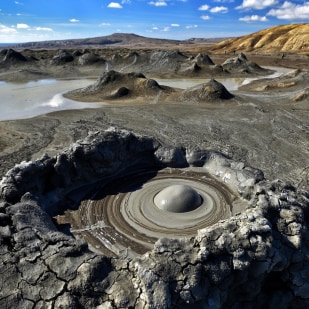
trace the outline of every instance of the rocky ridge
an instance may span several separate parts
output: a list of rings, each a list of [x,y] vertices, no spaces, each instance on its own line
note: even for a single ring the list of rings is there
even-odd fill
[[[309,193],[277,180],[272,182],[265,180],[262,172],[235,161],[219,153],[208,150],[179,149],[162,145],[151,137],[136,136],[129,132],[110,129],[104,132],[91,133],[85,140],[79,141],[53,158],[46,156],[37,161],[21,163],[8,172],[1,182],[0,228],[1,254],[1,280],[0,305],[4,308],[51,308],[174,308],[239,308],[246,307],[257,308],[277,306],[284,308],[304,308],[309,305],[308,262],[309,237],[308,228]],[[226,184],[241,194],[243,198],[249,201],[250,207],[245,211],[231,218],[199,231],[197,236],[191,239],[159,239],[153,249],[144,255],[129,259],[124,251],[117,259],[95,254],[89,250],[87,244],[59,231],[52,218],[63,206],[63,198],[70,190],[106,177],[120,177],[133,168],[165,167],[170,165],[179,167],[186,166],[200,166],[217,178],[225,179]]]

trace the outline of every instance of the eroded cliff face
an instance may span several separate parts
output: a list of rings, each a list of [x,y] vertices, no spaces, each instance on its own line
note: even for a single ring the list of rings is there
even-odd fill
[[[309,243],[308,223],[309,193],[295,188],[278,180],[271,182],[264,179],[262,172],[213,151],[171,147],[160,143],[150,137],[137,136],[127,131],[111,130],[92,133],[86,139],[79,141],[52,158],[45,156],[37,161],[21,163],[8,172],[1,182],[0,227],[0,267],[1,277],[0,308],[228,308],[259,308],[276,306],[282,308],[304,308],[309,305],[308,255]],[[90,249],[85,239],[75,238],[56,224],[55,218],[66,210],[74,208],[83,197],[83,192],[90,187],[103,186],[113,181],[149,170],[159,171],[165,169],[175,169],[182,171],[201,169],[214,181],[222,184],[222,190],[230,193],[231,215],[200,229],[191,237],[167,237],[158,239],[145,254],[131,253],[130,248],[99,254]],[[99,225],[87,229],[95,234]],[[70,205],[68,197],[74,205]]]

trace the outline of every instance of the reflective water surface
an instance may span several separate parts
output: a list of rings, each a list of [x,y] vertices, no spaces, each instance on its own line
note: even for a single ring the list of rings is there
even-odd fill
[[[6,120],[28,118],[55,111],[73,109],[92,108],[100,106],[102,104],[90,103],[83,103],[74,101],[64,98],[62,94],[68,91],[84,87],[94,82],[89,79],[71,80],[41,79],[43,80],[33,81],[25,83],[12,83],[0,82],[0,120]]]
[[[292,70],[288,68],[274,67],[268,66],[263,68],[275,71],[275,72],[271,74],[266,76],[248,77],[244,77],[222,78],[214,78],[219,82],[223,84],[229,91],[233,91],[237,90],[241,86],[247,84],[255,80],[263,78],[273,78],[278,77],[282,75],[291,71]],[[156,79],[159,84],[168,86],[182,89],[186,89],[200,84],[209,82],[209,78],[205,78],[187,79]]]
[[[4,120],[28,118],[55,111],[74,109],[93,108],[102,106],[102,103],[87,103],[77,102],[63,97],[63,93],[72,90],[85,87],[93,83],[94,79],[42,79],[37,81],[32,81],[25,83],[9,83],[0,81],[0,120]],[[159,84],[182,89],[186,89],[209,81],[209,78],[198,78],[196,79],[156,79]],[[215,80],[220,82],[230,91],[235,91],[242,85],[247,84],[252,81],[264,77],[243,78],[219,78]],[[265,67],[276,71],[266,78],[274,78],[291,71],[291,69],[272,67]]]

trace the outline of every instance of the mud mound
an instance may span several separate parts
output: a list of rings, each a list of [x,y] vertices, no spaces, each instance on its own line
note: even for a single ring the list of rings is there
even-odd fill
[[[226,73],[221,65],[216,65],[208,55],[200,53],[195,57],[189,60],[184,61],[181,63],[181,67],[177,73],[180,75],[187,76],[197,76],[201,77],[206,75],[207,76],[213,76],[213,74],[224,75]]]
[[[2,55],[2,60],[0,60],[0,63],[5,64],[16,64],[29,61],[28,60],[28,59],[20,53],[12,49],[9,49],[1,51],[0,58]]]
[[[199,66],[208,65],[214,65],[214,63],[210,57],[209,55],[200,53],[194,58],[194,60]]]
[[[210,80],[210,81],[204,84],[198,85],[194,87],[184,90],[180,96],[180,100],[185,103],[196,103],[211,102],[223,100],[228,100],[233,98],[234,97],[224,86],[224,85],[213,79]]]
[[[134,66],[137,62],[139,60],[140,56],[137,52],[129,52],[128,54],[122,55],[118,53],[114,54],[113,55],[110,60],[109,62],[109,66],[113,69],[120,71],[121,70],[123,71],[125,68]]]
[[[230,52],[237,51],[256,51],[281,52],[309,53],[309,23],[306,24],[293,24],[277,26],[269,28],[244,36],[237,38],[226,40],[215,45],[211,50],[214,52],[221,52],[226,51]]]
[[[262,68],[257,64],[253,62],[249,61],[244,53],[241,53],[235,57],[227,59],[222,65],[223,69],[229,72],[234,73],[253,73],[257,74],[260,73],[264,73],[268,71]]]
[[[147,136],[137,136],[129,132],[112,129],[103,132],[91,133],[86,139],[78,141],[54,157],[45,156],[33,162],[22,162],[7,173],[0,183],[0,269],[2,282],[0,308],[65,308],[219,308],[307,308],[309,303],[308,282],[309,267],[307,254],[309,234],[308,229],[309,193],[277,180],[273,182],[265,180],[262,172],[212,150],[192,150],[186,147],[176,148],[164,145]],[[197,178],[207,190],[202,195],[208,209],[217,195],[215,188],[233,195],[228,204],[235,213],[230,217],[199,230],[189,238],[167,236],[156,241],[146,254],[131,256],[129,247],[125,247],[116,255],[109,251],[100,254],[93,252],[115,241],[113,237],[103,240],[110,235],[109,216],[104,215],[104,207],[95,207],[100,198],[110,199],[112,211],[116,211],[115,222],[119,223],[127,213],[130,220],[126,225],[120,224],[121,232],[127,232],[134,240],[134,224],[147,219],[149,198],[143,199],[143,195],[134,200],[134,194],[146,188],[144,173],[151,179],[163,168],[169,173],[177,168],[179,177],[192,178],[197,169],[204,171]],[[83,225],[73,231],[74,221],[70,227],[74,233],[84,233],[85,238],[73,237],[68,230],[56,224],[55,217],[80,208]],[[168,220],[180,234],[183,229],[182,218],[192,216],[195,210],[186,211],[186,206],[183,213],[175,213],[169,209],[154,211],[164,213],[164,225]],[[117,212],[118,206],[114,202],[122,199],[123,193],[145,210],[140,217],[135,216],[136,207],[130,208],[124,198],[124,208]],[[87,201],[83,197],[93,190],[103,190],[102,194]],[[218,196],[215,208],[230,195]],[[88,242],[87,235],[97,236],[96,242]],[[117,181],[126,187],[112,186]],[[242,203],[248,206],[237,212]],[[151,195],[160,196],[155,188]],[[144,235],[144,243],[152,238]],[[118,236],[118,243],[124,238]]]
[[[74,61],[74,56],[70,53],[64,50],[59,50],[57,54],[52,58],[51,63],[53,65],[61,65],[70,62]]]
[[[109,69],[116,70],[120,72],[131,72],[135,70],[141,71],[147,73],[176,73],[180,70],[182,65],[187,59],[187,57],[177,50],[170,50],[166,51],[162,50],[158,50],[160,51],[141,53],[131,52],[123,56],[118,54],[113,55],[108,63]]]
[[[150,54],[150,64],[154,65],[162,66],[167,64],[172,66],[183,60],[187,59],[188,58],[179,51],[179,50],[168,51],[160,50],[162,51],[157,51]]]
[[[89,52],[79,56],[78,60],[78,64],[81,65],[91,65],[95,64],[99,62],[105,62],[105,60],[99,55],[92,52]]]
[[[80,100],[90,101],[90,102],[123,98],[149,97],[153,97],[160,94],[162,91],[170,89],[170,88],[164,86],[160,86],[155,80],[146,78],[142,73],[137,73],[133,72],[129,73],[121,73],[113,70],[106,72],[97,80],[97,82],[85,88],[69,92],[65,96],[69,98]]]
[[[183,74],[187,74],[187,76],[195,76],[195,75],[199,76],[201,73],[202,69],[203,68],[196,63],[193,63],[193,64],[181,70],[182,75]]]

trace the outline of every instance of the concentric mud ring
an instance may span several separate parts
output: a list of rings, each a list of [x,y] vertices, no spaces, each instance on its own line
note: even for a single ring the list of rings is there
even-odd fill
[[[79,237],[83,237],[95,249],[106,253],[106,248],[117,255],[121,250],[129,248],[136,253],[143,253],[151,249],[156,240],[163,237],[173,238],[190,237],[196,235],[197,230],[213,225],[220,220],[229,218],[232,213],[232,197],[235,197],[225,185],[204,172],[199,172],[188,169],[166,169],[156,173],[148,171],[115,180],[92,193],[91,197],[82,201],[78,210],[71,213],[71,232]],[[167,209],[161,209],[154,200],[163,191],[171,185],[189,188],[195,194],[200,197],[200,203],[191,208],[186,208],[182,211],[171,211]]]

